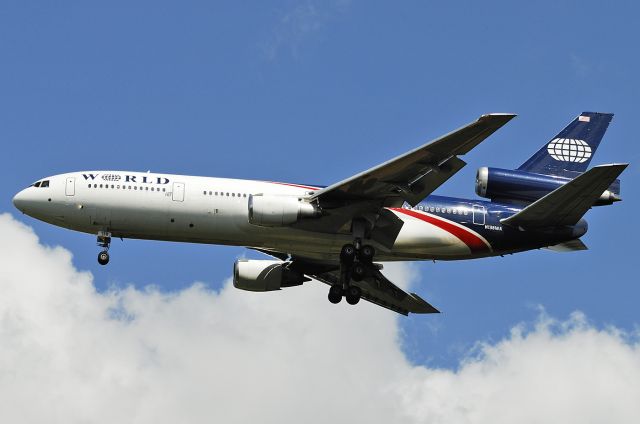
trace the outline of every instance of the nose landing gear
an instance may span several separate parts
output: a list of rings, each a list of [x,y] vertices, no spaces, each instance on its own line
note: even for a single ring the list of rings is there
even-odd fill
[[[104,248],[98,255],[98,262],[100,265],[104,265],[108,264],[110,258],[109,255],[108,250],[110,246],[111,240],[111,233],[107,232],[99,231],[97,238],[97,246]]]

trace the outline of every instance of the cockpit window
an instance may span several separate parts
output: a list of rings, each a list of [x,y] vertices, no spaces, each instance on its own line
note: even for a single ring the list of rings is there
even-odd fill
[[[33,187],[40,188],[44,188],[49,187],[49,180],[42,180],[44,181],[39,181],[31,185]]]

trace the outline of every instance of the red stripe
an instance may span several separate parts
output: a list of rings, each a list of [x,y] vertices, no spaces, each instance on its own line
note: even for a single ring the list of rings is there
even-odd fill
[[[467,245],[472,252],[484,252],[489,250],[489,248],[483,240],[469,230],[462,228],[451,223],[435,217],[414,211],[414,210],[399,208],[389,208],[395,211],[400,212],[434,225],[450,233],[458,238]]]
[[[311,190],[317,190],[320,188],[316,187],[315,187],[300,185],[288,183],[278,182],[271,182],[271,183],[288,186],[306,189]]]

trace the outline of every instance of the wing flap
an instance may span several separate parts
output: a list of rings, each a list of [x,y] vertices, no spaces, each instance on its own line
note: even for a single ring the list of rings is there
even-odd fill
[[[536,201],[512,216],[501,220],[502,224],[524,228],[538,228],[571,225],[576,224],[610,185],[622,172],[629,164],[610,164],[597,166],[591,169]]]

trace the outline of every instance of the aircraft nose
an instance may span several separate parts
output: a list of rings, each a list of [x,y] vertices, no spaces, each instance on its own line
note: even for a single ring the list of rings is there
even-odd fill
[[[23,190],[19,192],[13,197],[12,201],[15,207],[21,211],[24,211],[25,203],[25,190]]]

